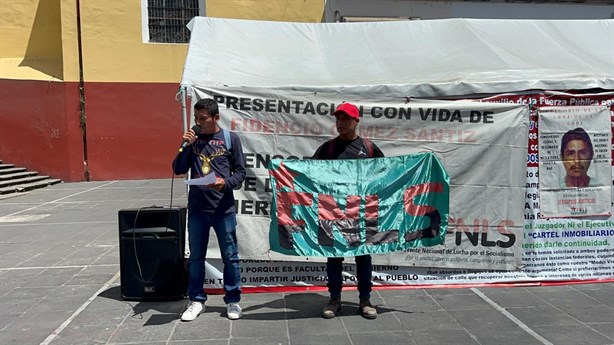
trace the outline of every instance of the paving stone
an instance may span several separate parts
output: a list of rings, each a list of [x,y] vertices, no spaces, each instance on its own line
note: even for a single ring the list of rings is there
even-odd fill
[[[39,303],[32,307],[38,312],[44,312],[67,311],[74,311],[78,309],[88,298],[78,299],[72,299],[64,300],[56,298],[46,298]]]
[[[63,285],[50,292],[47,298],[54,298],[62,300],[67,299],[80,299],[87,300],[95,293],[100,289],[100,285]]]
[[[338,316],[332,319],[322,319],[319,314],[310,318],[288,320],[288,327],[290,335],[304,336],[308,336],[316,334],[321,335],[338,335],[346,333],[343,324],[342,317]]]
[[[400,321],[404,330],[411,331],[426,331],[437,332],[443,330],[461,330],[463,329],[453,317],[446,311],[440,311],[442,312],[422,313],[409,313],[411,314],[399,313],[396,314]]]
[[[120,260],[119,255],[119,251],[118,246],[104,254],[100,257],[91,263],[93,265],[115,265],[116,269],[119,271],[120,266],[119,265]]]
[[[32,298],[28,299],[18,298],[7,299],[3,297],[0,301],[0,312],[8,314],[21,314],[25,312],[31,308],[35,305],[43,301],[43,298]]]
[[[1,288],[6,291],[1,295],[3,296],[9,293],[13,290],[17,288],[19,288],[26,285],[29,281],[33,279],[34,278],[26,277],[19,277],[15,278],[0,278],[0,288]]]
[[[464,330],[458,330],[440,329],[435,332],[428,330],[418,330],[410,332],[409,336],[413,343],[417,345],[479,345],[479,343],[468,333]]]
[[[12,269],[7,271],[3,274],[0,277],[0,281],[4,280],[5,279],[12,279],[21,278],[27,280],[31,279],[40,274],[46,269],[42,268],[37,268],[35,269]]]
[[[373,320],[363,318],[358,312],[356,307],[355,315],[344,316],[343,321],[349,334],[359,333],[380,332],[396,332],[404,330],[402,325],[398,318],[393,313],[387,312],[381,312],[378,307],[379,312],[377,318]]]
[[[27,287],[18,287],[13,290],[9,293],[3,296],[3,300],[25,299],[26,300],[35,299],[39,299],[44,297],[48,295],[52,292],[58,288],[56,287],[33,287],[35,288]]]
[[[154,180],[60,184],[2,201],[0,212],[6,212],[6,202],[13,213],[30,208],[27,215],[46,216],[26,223],[1,223],[0,231],[0,344],[39,344],[74,314],[74,319],[61,331],[50,345],[77,344],[142,345],[315,344],[397,344],[418,345],[441,344],[468,345],[543,344],[530,334],[530,328],[555,345],[614,344],[613,303],[614,283],[580,284],[526,287],[482,287],[478,289],[503,310],[493,307],[470,288],[439,288],[375,289],[371,298],[379,312],[377,320],[366,320],[357,314],[357,295],[355,287],[344,289],[341,315],[331,320],[321,319],[321,310],[328,300],[328,292],[320,290],[304,292],[243,294],[244,317],[240,320],[228,321],[222,295],[209,295],[206,312],[191,322],[180,322],[179,318],[188,301],[127,301],[122,299],[119,278],[96,296],[93,295],[119,271],[117,213],[119,209],[168,204],[169,180]],[[176,186],[174,205],[185,204],[185,186]],[[503,311],[509,312],[529,329],[524,329],[506,316]],[[90,188],[105,185],[96,191]]]
[[[100,344],[105,344],[107,341],[113,334],[116,329],[115,327],[100,325],[88,325],[70,326],[65,327],[62,331],[50,344],[75,345]]]
[[[612,340],[612,344],[614,344],[614,321],[610,322],[592,323],[588,323],[585,325],[606,337]]]
[[[479,309],[489,309],[492,307],[485,302],[482,298],[474,294],[464,295],[453,294],[449,295],[443,294],[438,294],[433,296],[434,300],[443,308],[446,310],[456,310]]]
[[[166,345],[166,342],[130,342],[126,343],[113,343],[113,345],[124,345],[122,344],[129,345]]]
[[[69,310],[38,311],[40,310],[33,308],[19,316],[9,327],[18,328],[26,330],[41,328],[57,328],[71,316],[75,311]]]
[[[600,289],[581,290],[583,294],[584,294],[604,305],[614,308],[614,289],[609,289],[604,288]],[[606,285],[604,286],[614,285],[614,284],[594,284],[597,285]],[[592,303],[588,305],[595,305]]]
[[[307,334],[299,334],[292,332],[290,335],[290,343],[293,345],[320,345],[324,344],[347,345],[352,345],[349,335],[345,334],[332,334],[322,335],[321,333]]]
[[[277,320],[282,320],[287,319],[288,315],[285,310],[276,309],[268,308],[260,308],[256,310],[246,310],[243,302],[241,305],[243,309],[243,316],[242,320],[264,321]],[[226,317],[226,314],[223,315]]]
[[[570,325],[563,328],[556,326],[542,326],[534,328],[536,332],[549,341],[554,344],[579,344],[602,345],[609,345],[613,344],[614,339],[605,336],[592,329],[586,325]]]
[[[290,343],[289,338],[279,337],[265,337],[261,338],[253,337],[247,338],[234,338],[230,339],[230,344],[233,345],[289,345]]]
[[[568,290],[559,291],[543,292],[545,291],[532,290],[532,292],[544,300],[551,304],[556,304],[554,305],[575,308],[593,304],[596,303],[594,299],[584,294],[572,289],[566,289]]]
[[[0,330],[4,329],[7,326],[15,321],[21,314],[22,313],[6,313],[3,311],[0,315]]]
[[[550,304],[529,291],[527,291],[523,288],[506,289],[496,288],[480,288],[479,291],[483,293],[497,304],[504,308],[511,307],[529,307],[550,306]]]
[[[174,327],[174,323],[169,323],[158,325],[143,326],[138,324],[122,325],[118,327],[116,332],[108,342],[122,344],[120,343],[131,343],[136,341],[146,343],[162,340],[166,341]]]
[[[75,326],[113,326],[112,328],[122,323],[130,313],[126,310],[106,309],[93,309],[87,308],[81,311],[72,321],[70,325]]]
[[[230,336],[231,321],[227,320],[218,320],[214,321],[206,320],[197,317],[194,321],[186,322],[178,321],[171,337],[170,341],[187,341],[223,339],[228,339]]]
[[[225,339],[218,339],[214,340],[210,340],[188,341],[172,341],[168,342],[168,345],[227,345],[229,344],[229,340]],[[233,344],[231,339],[230,344]]]
[[[536,326],[554,325],[565,326],[578,324],[579,322],[567,314],[563,313],[552,307],[544,307],[532,308],[509,308],[506,310],[519,319],[525,324],[531,327]]]
[[[518,328],[504,328],[499,327],[487,329],[482,328],[476,329],[468,329],[468,332],[474,336],[477,341],[481,344],[513,345],[523,344],[524,345],[543,345],[543,343],[528,333]],[[579,343],[559,343],[555,342],[556,345],[563,344],[581,344]]]
[[[67,282],[72,279],[73,276],[83,269],[80,268],[63,268],[59,269],[48,269],[38,275],[34,277],[26,284],[30,287],[55,287],[63,285]]]
[[[0,344],[4,345],[5,344],[34,345],[38,345],[42,342],[52,333],[55,328],[53,327],[41,327],[15,328],[10,325],[1,331],[0,332]]]
[[[352,344],[357,345],[371,345],[376,344],[399,345],[407,345],[410,341],[410,335],[406,332],[388,332],[382,333],[366,332],[364,333],[350,333]]]
[[[453,310],[448,312],[453,319],[455,319],[458,324],[471,332],[477,329],[484,329],[488,331],[491,331],[495,329],[513,329],[517,327],[515,323],[499,312],[493,309],[477,309],[475,310]]]
[[[124,301],[120,299],[108,298],[102,297],[96,297],[88,306],[88,308],[99,309],[110,309],[121,310],[132,311],[134,303],[136,302],[131,301]]]
[[[560,310],[564,312],[570,316],[583,323],[594,322],[604,322],[603,315],[612,315],[612,320],[614,320],[614,308],[607,305],[596,304],[598,305],[578,307],[573,308],[564,306],[560,306]],[[612,297],[614,300],[614,295]]]
[[[70,286],[92,285],[101,286],[110,280],[117,272],[112,273],[90,274],[82,274],[76,275],[64,284]]]
[[[391,301],[388,305],[379,307],[382,309],[387,309],[392,312],[398,311],[402,313],[431,312],[444,311],[443,307],[434,302],[434,297],[427,294],[422,290],[420,294],[416,293],[411,294],[407,296],[402,295],[404,290],[390,290],[394,293],[390,293],[389,291],[382,290],[377,292],[387,301]],[[414,292],[416,290],[408,290]]]
[[[287,337],[288,333],[288,330],[285,322],[280,322],[277,320],[284,320],[279,318],[265,321],[259,320],[254,320],[244,319],[233,321],[231,329],[231,337],[235,338],[256,337],[256,338],[263,337]]]

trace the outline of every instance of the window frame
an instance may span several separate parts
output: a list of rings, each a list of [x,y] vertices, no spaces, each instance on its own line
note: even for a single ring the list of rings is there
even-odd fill
[[[188,44],[188,42],[152,42],[151,40],[149,26],[149,11],[148,0],[141,0],[142,34],[142,42],[150,44]],[[198,10],[198,16],[206,16],[206,0],[197,0]]]

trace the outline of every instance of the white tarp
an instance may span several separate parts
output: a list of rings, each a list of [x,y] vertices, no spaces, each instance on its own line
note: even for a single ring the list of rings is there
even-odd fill
[[[245,86],[303,90],[348,95],[431,97],[448,97],[489,93],[501,93],[534,89],[559,90],[601,88],[614,90],[614,20],[491,20],[457,19],[419,21],[357,23],[298,23],[253,21],[197,17],[189,24],[192,34],[181,83],[188,87],[195,85],[210,87],[241,87]]]
[[[496,103],[551,105],[556,95],[534,90],[584,90],[595,88],[614,90],[614,20],[537,21],[533,20],[467,20],[459,19],[405,22],[308,24],[200,18],[191,21],[192,35],[181,83],[184,87],[210,91],[220,94],[257,92],[267,98],[292,99],[287,95],[311,93],[314,99],[350,100],[359,103],[368,99],[397,99],[407,101],[411,98],[460,99],[530,90],[527,96],[518,96],[512,100],[493,98]],[[531,148],[527,160],[528,165],[523,248],[523,271],[509,272],[511,280],[541,279],[598,279],[612,276],[612,266],[596,266],[592,263],[581,261],[571,263],[569,275],[549,274],[549,267],[537,265],[530,259],[535,255],[544,260],[567,262],[568,250],[550,250],[550,239],[543,240],[538,230],[539,206],[535,165],[530,158],[538,154]],[[601,260],[600,254],[611,258],[611,221],[599,223],[599,229],[609,233],[591,242],[582,238],[580,242],[560,241],[560,245],[573,247],[577,251],[596,250],[594,260]],[[440,282],[492,281],[482,271],[453,273],[437,271],[447,277],[451,274],[469,274],[467,280],[461,276]],[[409,278],[398,278],[403,281],[426,283],[430,271],[416,272]],[[465,265],[446,265],[436,261],[436,257],[429,262],[417,261],[412,265],[426,267],[457,267]],[[258,142],[252,134],[241,138],[255,152]],[[460,231],[455,238],[461,248],[469,243]],[[477,240],[476,250],[487,252],[490,247]],[[586,236],[583,230],[597,226],[591,223],[581,227],[579,236]],[[254,179],[256,188],[264,188],[261,179]],[[262,269],[260,261],[253,261],[254,268]],[[428,258],[425,253],[410,260]],[[262,219],[267,224],[267,217],[254,217],[254,221]],[[526,148],[526,138],[517,141]],[[249,270],[251,264],[248,260],[242,264]],[[578,100],[572,95],[565,95],[573,102]],[[200,98],[193,89],[191,93],[194,99]],[[406,272],[391,270],[389,275]],[[281,262],[275,269],[286,267]],[[487,256],[478,254],[480,261]],[[531,131],[536,131],[532,121]],[[474,267],[484,269],[483,264]]]
[[[360,136],[372,140],[386,156],[398,156],[423,152],[434,152],[450,177],[450,204],[448,233],[444,245],[418,249],[427,256],[420,262],[426,266],[449,267],[494,268],[512,270],[519,268],[524,217],[523,208],[525,191],[529,112],[528,106],[514,103],[493,103],[466,101],[416,101],[408,102],[394,98],[371,98],[365,95],[360,99],[339,99],[324,93],[313,94],[299,91],[270,93],[248,88],[207,88],[195,87],[196,99],[213,98],[220,104],[220,127],[236,132],[241,138],[246,159],[246,180],[240,188],[234,191],[237,209],[239,247],[241,258],[260,260],[265,259],[306,260],[302,257],[290,256],[270,252],[268,240],[270,202],[273,196],[269,188],[267,162],[270,158],[293,159],[311,157],[320,145],[337,134],[332,110],[344,100],[356,104],[363,113],[357,131]],[[374,262],[396,265],[413,265],[417,260],[408,260],[406,251],[391,254],[374,256]],[[217,248],[210,248],[209,253],[217,253]],[[479,245],[484,246],[483,251],[475,247]]]
[[[483,232],[475,231],[476,223],[469,222],[467,231],[457,231],[447,234],[443,254],[433,253],[443,248],[432,247],[428,251],[409,250],[403,258],[406,264],[395,265],[392,258],[388,260],[383,255],[374,255],[373,280],[374,285],[432,285],[500,283],[540,284],[549,281],[586,281],[595,280],[614,281],[614,217],[554,218],[541,218],[541,205],[539,189],[540,173],[538,162],[538,111],[556,104],[562,106],[582,105],[587,106],[607,105],[614,117],[614,92],[594,94],[573,94],[549,91],[529,94],[509,94],[492,96],[478,100],[484,102],[510,104],[532,104],[528,133],[529,146],[526,158],[526,184],[524,209],[524,231],[521,235],[516,231],[515,241],[493,241],[494,231]],[[245,259],[251,256],[244,256],[241,264],[243,288],[265,291],[270,288],[290,286],[297,288],[304,287],[306,291],[312,291],[316,288],[326,289],[326,278],[325,265],[315,260],[296,262],[274,256],[259,260]],[[240,200],[239,214],[252,209],[254,215],[247,222],[241,221],[238,226],[253,225],[248,233],[241,233],[240,246],[258,242],[265,234],[258,235],[258,229],[266,228],[267,220],[257,210],[265,201]],[[265,168],[264,159],[258,159],[267,146],[257,144],[259,135],[252,133],[240,136],[247,141],[252,148],[260,148],[260,154],[246,154],[251,172],[257,176]],[[221,260],[210,254],[207,263],[207,288],[221,288],[222,274]],[[500,261],[508,261],[510,257],[499,255],[508,253],[521,255],[521,266],[519,270],[509,271],[495,270]],[[344,283],[351,285],[356,285],[354,260],[346,260],[344,264]],[[272,126],[263,124],[258,128],[258,120],[250,119],[236,124],[264,132],[270,132]],[[256,178],[248,176],[250,189],[261,190],[266,186]],[[494,207],[500,206],[501,210],[514,211],[511,202],[493,202]],[[394,148],[377,135],[374,141],[383,146],[386,153]],[[226,120],[231,121],[234,116],[226,108],[223,112]],[[492,162],[492,173],[501,169],[497,162]],[[454,175],[460,176],[456,167],[450,167]],[[480,214],[490,217],[491,210],[486,210]],[[364,131],[367,119],[358,127]],[[282,142],[292,145],[287,136]],[[288,152],[295,152],[299,148],[288,148]],[[464,156],[459,154],[459,162],[464,162]],[[514,248],[497,248],[512,244]],[[404,147],[408,149],[420,142]],[[209,254],[216,250],[214,245]]]

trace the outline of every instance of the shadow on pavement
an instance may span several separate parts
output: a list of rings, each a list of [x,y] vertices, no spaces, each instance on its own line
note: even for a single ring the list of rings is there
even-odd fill
[[[98,297],[106,298],[126,303],[132,307],[132,318],[139,318],[146,320],[143,326],[167,324],[179,319],[181,313],[185,308],[187,301],[182,299],[178,300],[163,300],[141,301],[124,300],[121,295],[121,286],[114,286],[100,293]]]

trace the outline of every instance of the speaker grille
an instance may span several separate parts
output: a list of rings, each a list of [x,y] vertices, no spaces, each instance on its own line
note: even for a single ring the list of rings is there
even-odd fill
[[[175,299],[183,298],[186,291],[186,275],[184,258],[186,207],[178,208],[154,208],[126,209],[118,211],[119,225],[120,257],[121,291],[123,299],[132,300],[152,300]]]

